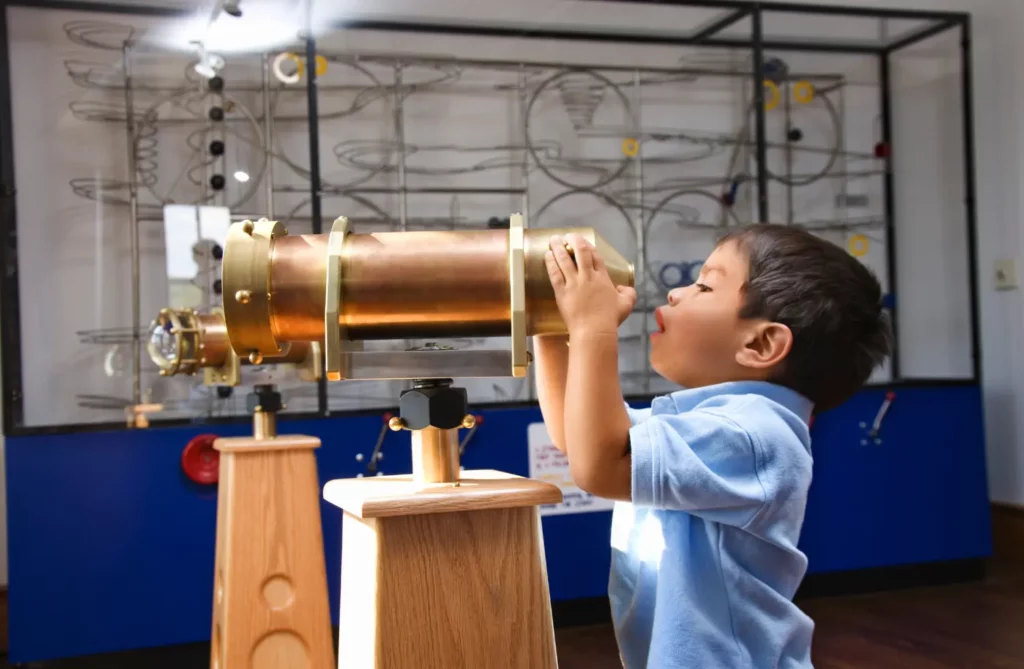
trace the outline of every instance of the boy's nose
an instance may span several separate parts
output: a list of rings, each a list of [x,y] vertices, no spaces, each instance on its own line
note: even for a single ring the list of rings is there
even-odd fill
[[[681,296],[682,288],[675,288],[669,291],[668,296],[668,301],[671,306],[674,306],[679,300]]]

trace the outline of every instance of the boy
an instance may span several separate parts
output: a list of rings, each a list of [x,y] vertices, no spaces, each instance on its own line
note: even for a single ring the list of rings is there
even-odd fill
[[[651,336],[650,358],[653,370],[685,389],[654,400],[650,409],[640,411],[627,408],[618,382],[618,328],[634,307],[636,292],[613,284],[593,247],[580,237],[552,238],[545,261],[570,338],[536,337],[538,397],[551,439],[566,453],[575,484],[593,495],[619,500],[613,513],[610,594],[616,636],[625,669],[809,668],[813,623],[791,601],[806,569],[806,558],[797,548],[812,471],[808,422],[812,413],[836,406],[856,392],[891,351],[892,337],[878,280],[858,261],[835,246],[795,226],[756,225],[738,230],[721,240],[704,265],[696,284],[669,292],[668,304],[655,310],[659,330]]]

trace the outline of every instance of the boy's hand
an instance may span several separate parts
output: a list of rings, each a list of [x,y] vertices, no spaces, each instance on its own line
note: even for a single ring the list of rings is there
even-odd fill
[[[558,307],[571,337],[586,333],[616,333],[618,328],[631,312],[637,300],[636,291],[632,288],[613,284],[603,261],[590,243],[579,235],[569,235],[567,239],[557,235],[551,238],[545,260]],[[575,262],[566,247],[567,242],[574,251]]]

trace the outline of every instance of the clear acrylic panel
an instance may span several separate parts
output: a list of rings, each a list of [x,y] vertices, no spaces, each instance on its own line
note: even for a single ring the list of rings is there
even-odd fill
[[[973,379],[971,300],[967,243],[969,234],[965,192],[964,103],[959,29],[954,29],[891,55],[892,103],[892,147],[895,193],[895,223],[897,242],[898,338],[901,345],[901,377]]]
[[[245,388],[255,383],[278,383],[292,412],[310,408],[287,398],[302,396],[309,385],[285,366],[245,366],[239,388],[203,386],[202,376],[162,376],[147,352],[147,328],[163,307],[190,308],[207,314],[221,304],[220,262],[226,223],[270,214],[266,188],[272,165],[279,172],[309,170],[305,109],[275,89],[276,154],[269,158],[265,120],[262,54],[227,49],[220,54],[197,49],[183,39],[189,20],[22,8],[8,8],[17,194],[25,426],[132,421],[140,410],[151,420],[228,416],[245,414]],[[275,205],[301,216],[303,207],[286,194]],[[293,233],[309,227],[297,220]]]

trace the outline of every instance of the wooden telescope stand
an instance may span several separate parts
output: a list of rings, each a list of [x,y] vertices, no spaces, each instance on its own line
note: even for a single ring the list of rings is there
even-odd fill
[[[254,436],[217,439],[213,445],[220,453],[211,669],[323,669],[333,665],[333,647],[318,493],[319,487],[314,450],[321,445],[317,438],[305,436],[277,436],[276,416],[281,407],[281,396],[270,386],[257,386],[246,399],[253,414]]]
[[[343,510],[339,669],[554,669],[557,665],[547,576],[538,506],[562,501],[558,487],[491,470],[460,472],[458,428],[472,423],[464,391],[445,379],[419,382],[400,397],[400,417],[393,419],[392,428],[412,431],[413,475],[335,480],[326,483],[323,497]]]

